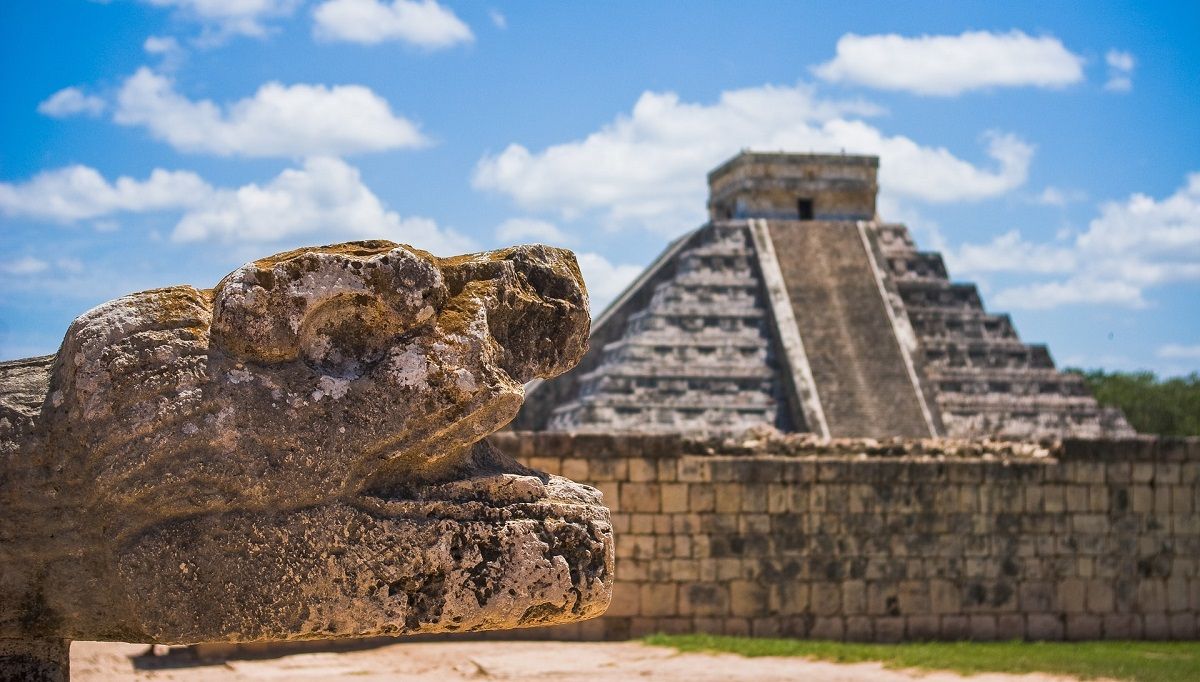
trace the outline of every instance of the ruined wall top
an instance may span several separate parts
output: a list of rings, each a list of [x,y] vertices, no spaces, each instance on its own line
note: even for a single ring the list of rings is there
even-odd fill
[[[711,220],[758,218],[781,220],[872,220],[875,216],[878,157],[840,154],[803,154],[776,152],[770,153],[743,151],[708,174],[710,192],[709,208]]]

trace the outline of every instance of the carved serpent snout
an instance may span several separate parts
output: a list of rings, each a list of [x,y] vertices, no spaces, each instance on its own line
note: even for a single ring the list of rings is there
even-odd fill
[[[381,359],[396,338],[434,320],[450,300],[459,311],[474,316],[483,305],[490,333],[501,347],[503,367],[516,381],[525,382],[540,376],[554,376],[573,366],[586,350],[588,301],[579,268],[568,251],[537,245],[444,259],[414,249],[385,242],[358,242],[315,250],[297,250],[250,263],[228,276],[215,289],[211,341],[232,355],[252,362],[273,363],[302,359],[318,372],[348,376],[361,375],[365,368]]]

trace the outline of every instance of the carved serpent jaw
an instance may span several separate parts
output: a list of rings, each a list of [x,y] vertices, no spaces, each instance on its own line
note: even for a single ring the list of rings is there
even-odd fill
[[[183,520],[150,530],[123,549],[119,569],[148,636],[157,641],[300,639],[524,627],[577,620],[602,614],[611,595],[613,570],[611,524],[598,492],[562,479],[524,470],[483,442],[474,448],[470,473],[435,486],[365,493],[352,500],[338,501],[269,516],[236,512]]]
[[[136,294],[99,306],[73,322],[53,367],[48,394],[36,424],[20,443],[28,468],[73,483],[63,489],[89,563],[106,575],[102,608],[70,591],[59,597],[46,584],[71,576],[73,566],[55,558],[41,572],[27,571],[62,637],[121,638],[163,642],[303,638],[518,626],[577,619],[602,612],[612,588],[612,541],[607,512],[594,490],[526,469],[480,441],[516,416],[524,382],[569,370],[585,352],[589,318],[582,280],[571,253],[537,245],[445,259],[389,242],[357,242],[288,252],[245,265],[207,291],[184,286]],[[21,628],[1,619],[0,638]]]

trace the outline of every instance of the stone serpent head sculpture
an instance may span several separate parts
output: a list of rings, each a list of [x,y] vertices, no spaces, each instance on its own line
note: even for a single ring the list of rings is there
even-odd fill
[[[295,250],[244,265],[208,291],[182,286],[137,293],[104,304],[75,319],[55,356],[0,363],[0,656],[11,667],[73,638],[168,643],[302,639],[509,628],[572,621],[601,614],[612,593],[613,543],[608,513],[594,489],[527,469],[482,440],[514,418],[523,400],[523,382],[568,371],[586,351],[589,322],[587,295],[572,253],[543,246],[526,246],[445,259],[383,240]]]

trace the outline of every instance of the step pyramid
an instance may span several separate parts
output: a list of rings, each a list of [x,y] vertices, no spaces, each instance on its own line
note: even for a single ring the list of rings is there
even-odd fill
[[[1058,372],[1046,346],[1022,343],[1007,315],[986,313],[975,286],[951,282],[940,254],[917,250],[905,226],[878,221],[875,211],[877,157],[743,152],[710,173],[710,222],[673,242],[593,323],[590,350],[577,368],[555,379],[528,385],[525,406],[513,426],[520,429],[578,432],[738,433],[757,425],[834,437],[1128,437],[1134,433],[1119,411],[1098,406],[1079,376]]]

